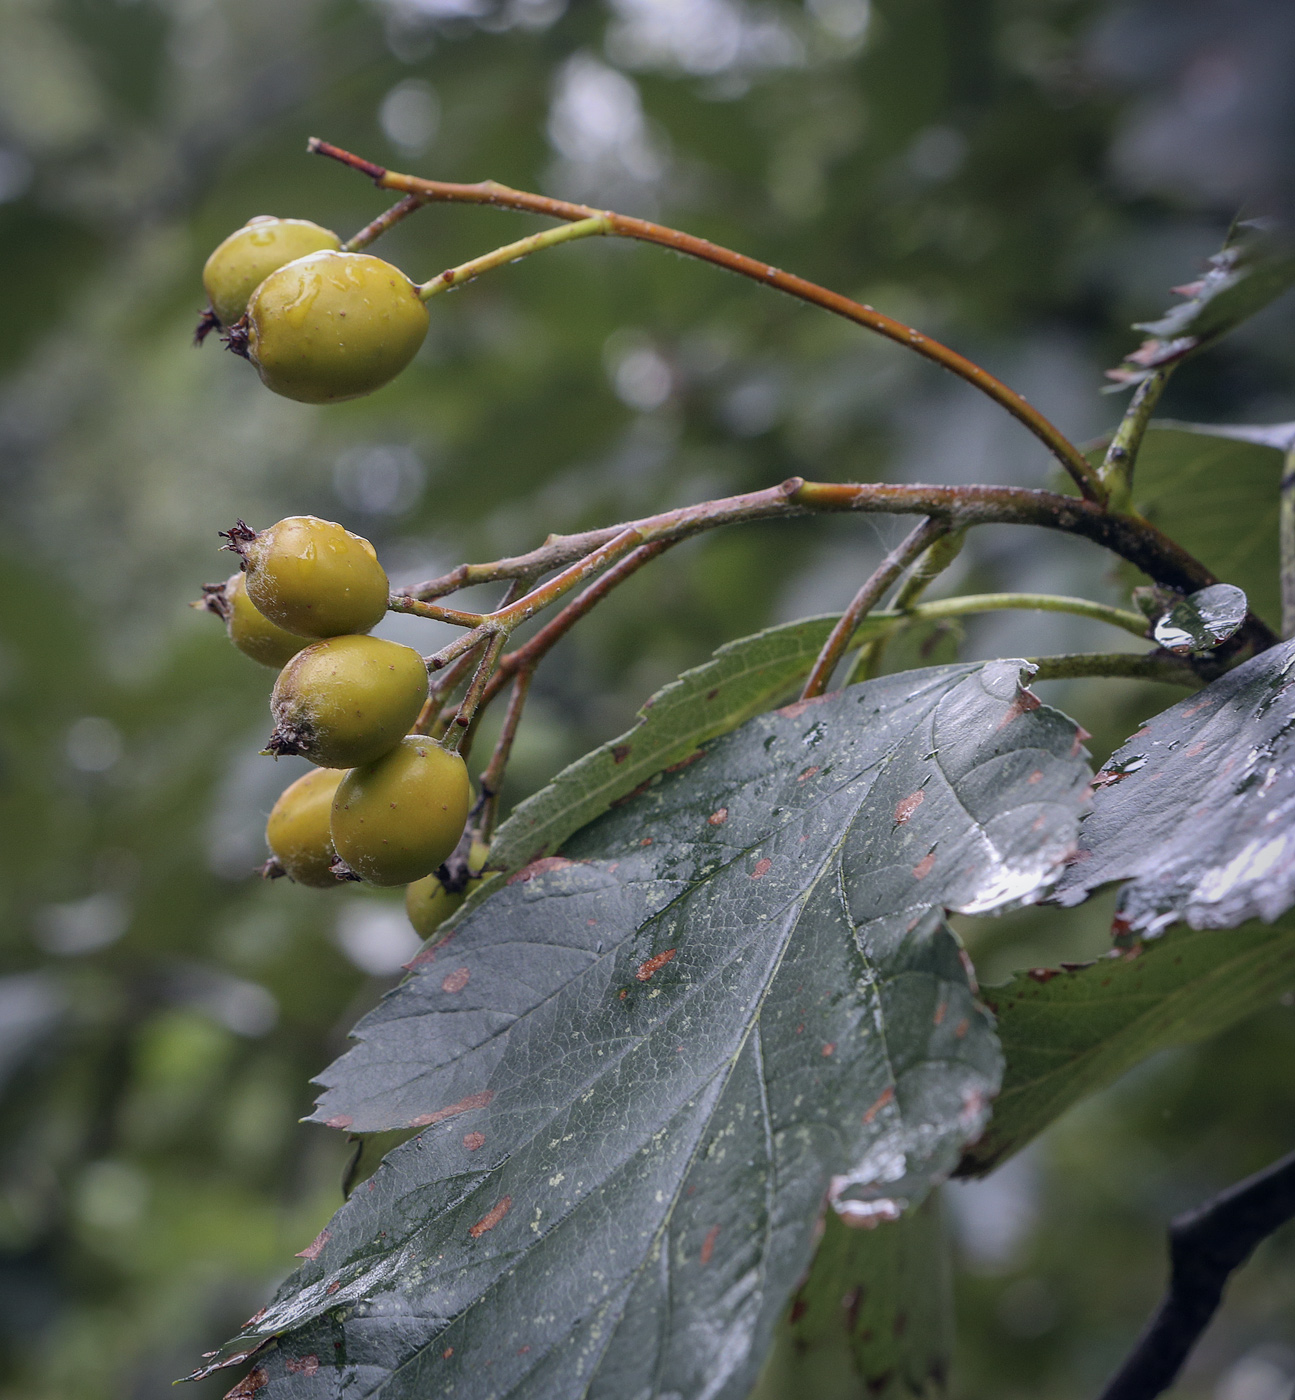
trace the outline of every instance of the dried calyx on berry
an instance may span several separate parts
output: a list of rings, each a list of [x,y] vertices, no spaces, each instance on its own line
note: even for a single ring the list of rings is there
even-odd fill
[[[410,647],[365,635],[350,635],[323,640],[301,650],[287,663],[274,687],[270,708],[276,724],[266,749],[277,756],[296,753],[325,768],[348,768],[372,761],[395,747],[413,726],[428,695],[428,675],[422,656]]]
[[[311,516],[289,517],[258,533],[240,520],[222,536],[243,561],[247,595],[261,613],[287,632],[310,638],[324,638],[368,632],[384,617],[389,599],[389,582],[371,543],[336,524]]]

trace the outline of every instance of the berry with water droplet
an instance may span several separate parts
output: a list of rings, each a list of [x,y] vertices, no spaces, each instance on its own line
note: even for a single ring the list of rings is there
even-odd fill
[[[261,664],[279,669],[310,642],[307,638],[287,632],[262,615],[247,595],[244,574],[236,573],[222,584],[205,585],[202,605],[223,619],[230,639],[239,650]]]
[[[272,808],[266,827],[266,839],[274,858],[266,874],[286,873],[294,882],[318,888],[332,888],[341,883],[329,867],[336,855],[330,825],[332,804],[338,787],[346,775],[345,770],[320,768],[310,772],[287,787]]]
[[[278,626],[297,635],[321,638],[369,632],[386,613],[389,591],[388,579],[370,542],[333,523],[309,515],[283,519],[264,531],[254,532],[240,520],[225,536],[244,562],[247,594],[258,610]]]
[[[470,785],[463,759],[429,738],[411,735],[377,761],[351,770],[338,788],[332,811],[332,834],[339,857],[357,874],[376,885],[405,885],[435,871],[453,852],[465,828],[471,799]]]
[[[425,339],[429,315],[416,287],[399,269],[373,256],[360,253],[322,252],[298,259],[270,274],[256,289],[248,304],[246,334],[230,338],[230,348],[249,357],[267,388],[290,399],[313,404],[337,402],[365,395],[385,385],[408,365]]]
[[[253,292],[268,276],[287,264],[311,253],[339,250],[341,241],[332,231],[306,220],[259,215],[223,240],[208,258],[203,271],[203,283],[215,321],[222,327],[230,327],[243,316]]]
[[[406,891],[406,911],[414,930],[426,939],[480,886],[497,872],[489,874],[470,874],[463,889],[453,892],[447,889],[435,873],[409,884]],[[469,871],[480,872],[488,856],[488,848],[483,842],[473,841],[468,858]]]
[[[276,755],[298,754],[325,768],[349,768],[371,762],[396,746],[412,727],[428,695],[428,675],[422,656],[410,647],[362,634],[333,637],[305,647],[286,664],[275,685],[270,704],[276,726],[266,747]]]

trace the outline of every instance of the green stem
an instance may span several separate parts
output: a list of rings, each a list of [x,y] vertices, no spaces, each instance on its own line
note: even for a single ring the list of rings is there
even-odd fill
[[[1282,614],[1282,637],[1288,639],[1295,635],[1295,445],[1291,446],[1285,457],[1283,473],[1280,485],[1280,514],[1279,519]]]
[[[999,593],[995,594],[967,595],[916,605],[903,611],[895,610],[873,615],[875,620],[894,618],[897,625],[907,621],[930,620],[998,610],[1019,610],[1067,613],[1099,620],[1121,628],[1144,640],[1148,634],[1148,620],[1140,614],[1082,598],[1030,593]]]
[[[933,543],[949,532],[947,521],[928,518],[922,521],[882,562],[862,586],[826,640],[802,689],[801,700],[810,699],[823,694],[860,623],[900,574]]]
[[[576,239],[609,233],[613,227],[610,216],[599,215],[558,226],[516,241],[458,266],[444,271],[417,288],[419,297],[425,301],[438,294],[469,281],[491,269],[520,260],[533,253]]]
[[[1193,668],[1187,659],[1174,657],[1168,653],[1158,650],[1148,653],[1082,653],[1028,658],[1037,669],[1033,679],[1037,681],[1094,677],[1112,677],[1158,681],[1198,689],[1206,682]]]
[[[1139,449],[1151,417],[1174,367],[1170,365],[1158,369],[1139,383],[1117,430],[1108,448],[1098,474],[1103,486],[1108,493],[1107,502],[1108,510],[1124,512],[1131,510],[1133,474]]]
[[[410,194],[404,197],[341,245],[343,251],[352,252],[358,251],[368,246],[397,223],[419,208],[426,202],[420,196]]]
[[[927,587],[957,559],[965,541],[965,529],[948,534],[931,545],[919,559],[895,595],[892,606],[896,612],[906,612],[916,604]],[[884,635],[863,644],[847,679],[847,684],[874,678],[880,674],[890,635]]]

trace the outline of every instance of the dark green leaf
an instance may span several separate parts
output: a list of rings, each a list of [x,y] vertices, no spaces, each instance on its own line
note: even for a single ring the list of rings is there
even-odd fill
[[[1006,1061],[1003,1085],[986,1135],[968,1151],[958,1171],[962,1175],[982,1175],[1019,1149],[1080,1099],[1105,1087],[1152,1052],[1205,1039],[1264,1006],[1295,983],[1295,920],[1269,926],[1257,921],[1232,931],[1177,929],[1160,939],[1084,966],[1032,970],[984,993],[995,1014]]]
[[[645,702],[632,729],[575,761],[540,792],[520,804],[500,828],[491,846],[491,866],[509,872],[558,849],[567,837],[672,764],[685,760],[702,744],[729,731],[782,698],[801,676],[805,676],[838,618],[833,616],[804,619],[725,644],[705,663],[684,673]],[[852,641],[857,647],[873,629],[867,619]]]
[[[797,1291],[789,1313],[779,1325],[771,1355],[750,1400],[859,1400],[903,1400],[944,1394],[953,1346],[953,1304],[949,1253],[937,1195],[902,1219],[873,1231],[851,1231],[830,1212],[808,1278]]]
[[[1210,259],[1210,270],[1196,284],[1176,289],[1187,298],[1156,321],[1136,324],[1135,328],[1148,332],[1152,337],[1126,358],[1125,364],[1108,375],[1122,384],[1143,380],[1159,366],[1180,360],[1203,345],[1212,342],[1272,302],[1295,283],[1295,253],[1282,233],[1255,222],[1239,224],[1221,251]]]
[[[266,1314],[223,1355],[245,1355],[272,1334],[290,1333],[263,1363],[271,1397],[335,1392],[342,1383],[394,1399],[419,1396],[746,1396],[777,1319],[811,1257],[814,1222],[827,1195],[848,1223],[876,1223],[921,1200],[982,1128],[1000,1068],[997,1046],[941,907],[982,912],[1038,897],[1074,843],[1087,772],[1075,725],[1020,687],[1020,662],[991,662],[896,675],[756,718],[568,842],[565,855],[532,863],[463,919],[449,941],[419,957],[413,975],[357,1027],[358,1045],[327,1072],[318,1119],[360,1132],[419,1125],[427,1130],[397,1149],[343,1209]]]
[[[1136,509],[1202,561],[1221,580],[1242,588],[1251,608],[1269,623],[1280,621],[1278,522],[1282,453],[1269,445],[1203,434],[1190,425],[1154,426],[1146,434],[1139,454],[1132,488]]]
[[[1128,932],[1154,935],[1180,919],[1195,928],[1230,928],[1256,917],[1272,922],[1295,901],[1295,642],[1286,642],[1257,656],[1151,720],[1116,753],[1096,780],[1093,810],[1083,823],[1079,855],[1060,885],[1055,899],[1064,904],[1080,903],[1094,889],[1117,880],[1129,881],[1122,891],[1116,925]]]
[[[1153,633],[1154,640],[1161,646],[1180,655],[1209,652],[1233,635],[1245,620],[1248,605],[1244,591],[1230,584],[1217,584],[1198,591],[1180,600],[1156,622]]]

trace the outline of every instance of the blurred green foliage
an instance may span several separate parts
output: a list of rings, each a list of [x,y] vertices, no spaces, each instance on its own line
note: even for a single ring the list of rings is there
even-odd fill
[[[664,218],[866,299],[952,342],[1010,380],[1077,439],[1110,429],[1121,405],[1096,393],[1144,320],[1219,244],[1233,212],[1226,151],[1154,147],[1155,120],[1178,109],[1191,142],[1190,78],[1221,42],[1201,7],[1067,0],[779,0],[775,3],[636,0],[0,0],[1,506],[9,548],[0,571],[0,895],[4,932],[0,1011],[0,1396],[35,1400],[155,1398],[254,1309],[335,1207],[348,1148],[339,1135],[298,1125],[317,1073],[409,954],[399,906],[382,896],[258,883],[264,813],[297,768],[260,758],[270,680],[185,603],[230,568],[215,531],[311,511],[372,537],[397,583],[535,544],[542,536],[785,478],[1052,482],[1044,450],[968,389],[861,331],[651,248],[581,244],[505,270],[437,302],[426,347],[402,379],[368,400],[320,411],[274,399],[217,343],[189,351],[204,256],[233,227],[261,211],[309,217],[349,235],[384,206],[364,179],[303,152],[313,133],[415,174],[509,182]],[[1135,1335],[1160,1288],[1165,1218],[1289,1148],[1295,1015],[1281,1005],[1218,1040],[1159,1058],[1068,1118],[985,1185],[949,1189],[961,1251],[959,1395],[1089,1396]],[[510,781],[513,801],[626,724],[648,693],[737,634],[844,604],[900,524],[834,520],[747,529],[683,546],[588,619],[541,673]],[[1279,1235],[1240,1279],[1181,1391],[1244,1400],[1289,1393],[1240,1389],[1247,1377],[1295,1375],[1295,1242]],[[1198,422],[1294,419],[1295,333],[1281,304],[1175,376],[1161,411]],[[977,536],[941,587],[1042,589],[1121,600],[1128,581],[1080,542],[994,528]],[[1100,949],[1110,913],[1099,902],[1073,912],[1033,911],[967,929],[984,978]],[[379,251],[419,278],[538,226],[519,214],[426,209],[384,239]],[[1119,641],[1082,619],[997,615],[967,623],[963,656],[1108,648]],[[1087,682],[1047,688],[1091,730],[1098,758],[1175,695],[1164,688]],[[1281,88],[1254,57],[1260,31],[1291,47],[1286,7],[1250,0],[1230,41],[1252,105]],[[1267,531],[1274,500],[1259,473],[1227,498],[1239,524]],[[404,619],[390,634],[435,646],[438,629]],[[889,664],[925,664],[898,645]]]

